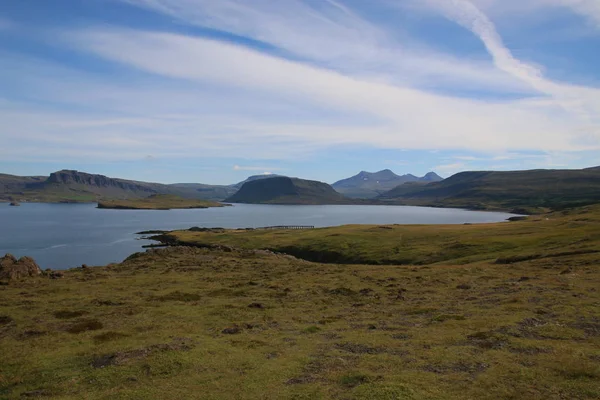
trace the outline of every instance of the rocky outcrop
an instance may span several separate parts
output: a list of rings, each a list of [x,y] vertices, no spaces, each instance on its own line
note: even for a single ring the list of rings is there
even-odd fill
[[[22,257],[18,259],[11,254],[6,254],[4,257],[0,258],[0,279],[11,280],[19,279],[41,275],[42,271],[37,263],[31,257]]]
[[[156,193],[156,190],[150,188],[144,183],[111,178],[101,175],[85,173],[74,170],[62,170],[57,172],[52,173],[46,181],[46,183],[67,185],[78,184],[103,188],[107,188],[112,187],[129,191],[152,193]]]
[[[11,201],[9,205],[12,206],[20,206],[20,203],[16,201]]]

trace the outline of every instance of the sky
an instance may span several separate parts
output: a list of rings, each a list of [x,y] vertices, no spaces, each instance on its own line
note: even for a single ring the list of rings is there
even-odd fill
[[[230,184],[255,174],[274,173],[332,183],[364,170],[372,172],[388,168],[399,174],[422,175],[432,170],[445,177],[464,170],[504,170],[550,168],[584,168],[600,164],[600,0],[77,0],[9,0],[0,2],[0,172],[18,175],[46,175],[59,169],[73,169],[116,177],[166,183],[187,182]]]

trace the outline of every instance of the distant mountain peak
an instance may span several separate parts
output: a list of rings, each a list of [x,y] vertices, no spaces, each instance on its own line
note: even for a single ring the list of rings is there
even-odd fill
[[[389,169],[385,169],[380,171],[372,173],[363,170],[358,174],[352,177],[335,182],[332,186],[339,192],[349,197],[360,198],[373,198],[384,192],[392,189],[399,185],[410,182],[421,182],[425,183],[434,182],[442,180],[438,175],[433,172],[428,173],[425,177],[420,178],[412,174],[407,174],[400,176]]]
[[[430,182],[435,182],[443,180],[443,178],[441,177],[436,173],[432,171],[430,172],[429,172],[420,180]]]

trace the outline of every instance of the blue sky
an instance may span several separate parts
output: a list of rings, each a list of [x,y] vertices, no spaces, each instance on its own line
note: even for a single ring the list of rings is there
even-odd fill
[[[463,170],[497,169],[576,168],[600,165],[600,0],[64,0],[21,0],[0,2],[0,172],[22,175],[43,175],[65,168],[126,178],[162,182],[234,183],[249,175],[269,172],[333,182],[364,170],[373,171],[389,168],[396,172],[422,175],[432,169],[444,177]]]

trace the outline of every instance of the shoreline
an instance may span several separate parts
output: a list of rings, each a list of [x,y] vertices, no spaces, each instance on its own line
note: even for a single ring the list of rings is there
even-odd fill
[[[380,202],[374,201],[372,202],[342,203],[320,204],[311,204],[297,203],[293,204],[287,203],[222,203],[224,207],[240,204],[248,205],[299,206],[364,206],[409,207],[431,208],[440,209],[451,209],[467,211],[486,212],[498,212],[512,214],[516,216],[531,215],[542,215],[552,210],[539,210],[535,211],[523,209],[518,207],[514,208],[504,208],[490,207],[486,208],[437,204],[414,204],[400,203]],[[99,201],[72,201],[68,200],[54,201],[39,201],[25,200],[19,202],[21,205],[30,203],[35,204],[94,204],[98,205]],[[194,209],[211,208],[209,207],[187,207],[155,208],[114,207],[97,207],[95,208],[103,209],[140,210],[159,210],[182,209]],[[10,200],[0,200],[0,203],[10,203]]]

